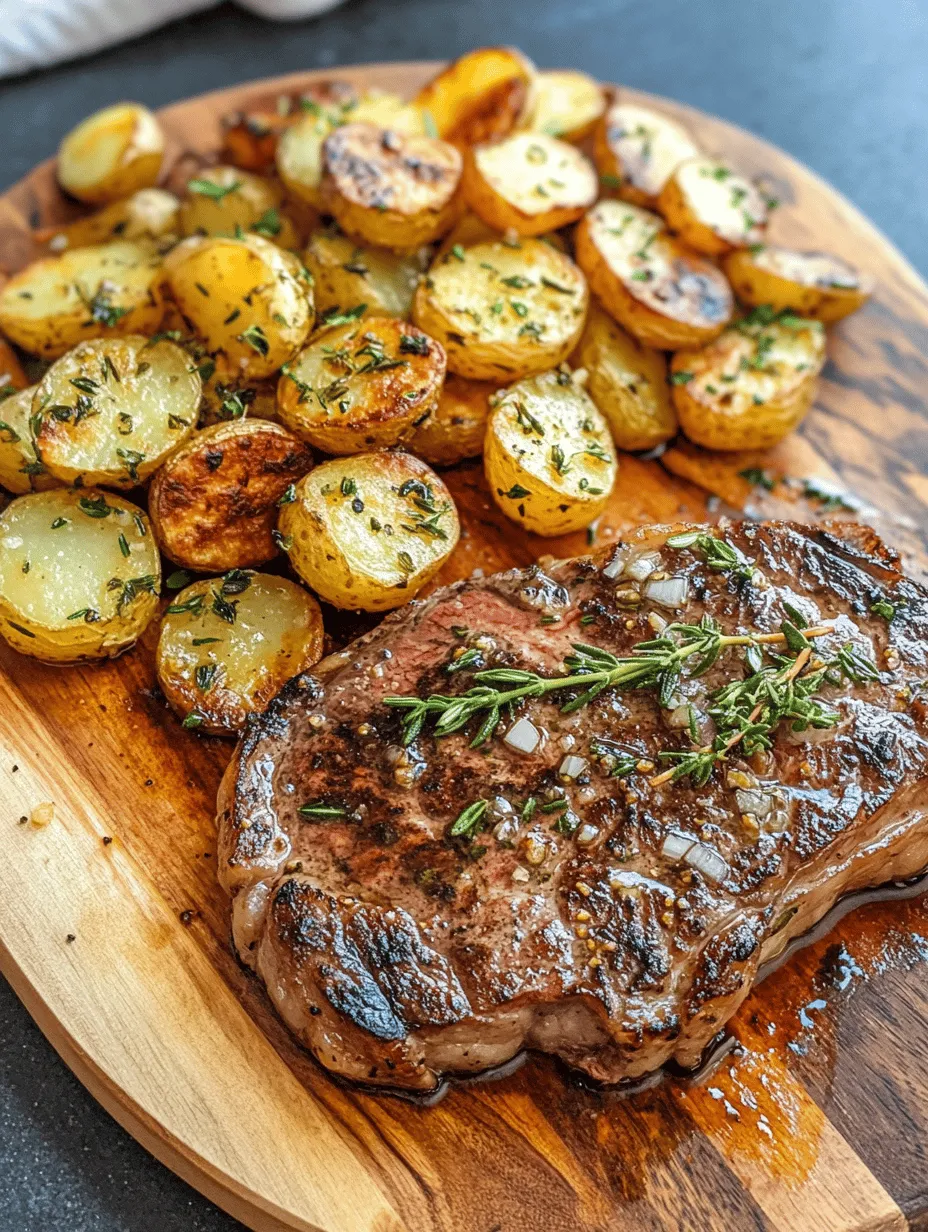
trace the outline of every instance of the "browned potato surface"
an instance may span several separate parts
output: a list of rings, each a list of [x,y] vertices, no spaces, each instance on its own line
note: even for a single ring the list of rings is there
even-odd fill
[[[57,170],[59,182],[66,191],[85,202],[106,203],[127,196],[139,189],[154,186],[160,172],[164,149],[164,137],[157,119],[149,109],[138,103],[120,103],[95,112],[83,120],[65,136],[59,148]]]
[[[657,207],[671,229],[695,251],[715,256],[737,249],[756,245],[762,240],[768,217],[767,200],[755,184],[718,160],[701,157],[687,160],[680,164],[666,182],[658,198]]]
[[[769,245],[733,253],[724,261],[724,268],[739,298],[751,306],[769,305],[775,311],[790,310],[825,323],[833,323],[859,309],[873,292],[873,281],[842,259],[826,253],[797,251]]]
[[[459,58],[440,73],[419,92],[414,102],[428,117],[440,138],[464,145],[490,140],[506,135],[530,117],[534,103],[535,67],[519,50],[504,47],[477,49]]]
[[[683,160],[696,157],[700,151],[684,128],[661,113],[637,104],[622,102],[620,98],[611,105],[596,128],[595,141],[595,157],[604,185],[617,191],[621,198],[638,205],[653,207],[666,181]]]
[[[412,453],[433,465],[449,466],[482,453],[487,421],[490,411],[490,400],[499,388],[498,382],[476,381],[449,373],[442,388],[437,405],[427,419],[415,428],[406,445]]]

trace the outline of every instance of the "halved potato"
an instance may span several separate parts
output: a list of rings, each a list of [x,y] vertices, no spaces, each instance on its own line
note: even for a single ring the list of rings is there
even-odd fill
[[[323,654],[322,616],[318,603],[306,590],[288,579],[237,569],[220,578],[195,582],[178,593],[162,620],[156,658],[157,679],[169,703],[184,720],[184,726],[215,735],[235,734],[243,727],[248,715],[260,712],[290,678],[311,668]]]
[[[304,256],[305,263],[313,278],[316,309],[320,315],[330,312],[345,312],[363,304],[368,315],[408,317],[420,274],[427,268],[431,249],[424,247],[409,253],[397,253],[385,248],[360,245],[333,227],[317,229],[310,237]]]
[[[465,199],[469,207],[490,226],[501,232],[513,229],[522,235],[539,235],[577,221],[598,196],[598,183],[595,170],[587,158],[572,145],[544,133],[517,132],[495,143],[477,146],[466,152],[462,186]]]
[[[214,572],[263,563],[279,552],[274,536],[281,499],[286,497],[288,489],[310,469],[313,459],[305,444],[280,425],[259,419],[242,419],[214,425],[196,433],[164,463],[153,479],[149,496],[149,511],[161,549],[176,564],[199,571]]]
[[[183,235],[232,235],[251,231],[286,248],[297,247],[298,239],[294,225],[281,209],[284,195],[280,188],[270,180],[233,167],[218,165],[203,169],[187,183],[188,196],[180,203],[180,222]]]
[[[14,649],[46,662],[65,663],[116,656],[134,643],[156,613],[161,579],[159,551],[145,514],[139,508],[113,493],[92,489],[58,489],[17,497],[0,515],[0,633]]]
[[[711,449],[730,450],[763,449],[777,443],[800,423],[814,399],[818,375],[825,361],[825,336],[822,324],[786,313],[776,316],[761,308],[724,331],[720,337],[698,350],[677,351],[672,360],[673,394],[682,429],[691,440]]]
[[[596,128],[594,154],[604,185],[617,191],[620,197],[637,205],[654,206],[665,183],[682,161],[699,156],[700,151],[684,128],[663,114],[636,104],[616,101],[608,109]]]
[[[837,321],[862,307],[873,291],[873,281],[839,257],[820,252],[803,252],[767,245],[733,253],[724,261],[724,268],[739,298],[750,306],[769,305],[775,311],[790,309],[804,316],[828,323]]]
[[[119,103],[96,112],[84,119],[64,137],[58,151],[57,176],[63,190],[85,202],[106,203],[128,196],[139,189],[154,186],[160,173],[164,150],[164,136],[156,117],[149,109],[138,103]]]
[[[549,70],[537,72],[535,79],[535,98],[533,110],[526,126],[533,131],[546,133],[570,141],[580,141],[588,135],[605,113],[606,101],[603,89],[597,81],[585,73],[571,70]]]
[[[449,466],[482,453],[487,421],[490,411],[490,400],[498,389],[498,382],[475,381],[451,374],[447,377],[442,388],[437,405],[427,419],[415,428],[406,445],[410,451],[432,465]]]
[[[446,348],[449,370],[472,379],[506,382],[555,366],[568,356],[581,334],[588,301],[586,280],[578,267],[554,246],[535,237],[515,241],[486,241],[466,247],[457,244],[435,263],[420,284],[413,303],[413,320]]]
[[[603,510],[616,479],[618,462],[607,422],[589,396],[565,368],[524,379],[503,392],[489,417],[484,446],[484,468],[493,497],[507,517],[539,535],[556,536],[587,527]]]
[[[459,189],[462,167],[461,153],[451,144],[433,138],[401,134],[366,123],[352,123],[336,129],[324,142],[322,196],[325,209],[332,213],[343,230],[370,244],[406,250],[430,243],[450,229],[461,210]]]
[[[315,468],[296,487],[296,500],[281,507],[279,529],[294,569],[324,600],[340,608],[383,611],[405,604],[431,579],[457,544],[460,530],[457,512],[446,486],[424,462],[403,452],[380,452],[330,460]]]
[[[229,371],[236,371],[253,378],[271,375],[293,356],[306,339],[314,320],[312,289],[303,266],[295,256],[256,234],[247,234],[240,238],[214,237],[191,237],[174,248],[165,259],[165,273],[178,307],[205,340],[210,352],[220,352]]]
[[[667,233],[663,220],[657,215],[633,205],[613,200],[602,200],[587,213],[575,232],[576,258],[604,306],[630,334],[649,347],[670,349],[701,344],[717,336],[732,317],[734,302],[729,282],[712,262],[690,251]]]
[[[179,230],[179,199],[171,193],[159,188],[139,189],[126,199],[111,203],[95,213],[59,227],[45,227],[33,233],[35,239],[56,252],[99,244],[114,240],[158,239],[175,236]]]
[[[762,239],[768,218],[767,200],[755,184],[723,163],[706,157],[697,157],[680,163],[665,183],[659,195],[657,207],[671,229],[693,249],[711,256],[758,244]]]
[[[534,103],[535,66],[518,49],[502,47],[477,49],[457,59],[420,90],[414,101],[441,138],[463,146],[504,136],[520,125],[531,114]]]
[[[61,486],[61,481],[51,476],[38,456],[33,435],[32,405],[36,386],[31,386],[17,391],[0,402],[0,485],[17,495]]]
[[[154,245],[141,241],[116,241],[105,244],[85,247],[34,262],[15,274],[0,291],[0,326],[15,344],[46,359],[56,359],[81,341],[92,338],[156,332],[165,310],[161,293],[162,260]]]
[[[436,404],[447,366],[442,346],[413,325],[389,317],[372,317],[317,332],[311,342],[283,372],[278,389],[279,418],[296,434],[327,453],[348,454],[392,446],[405,439],[418,421],[422,420]]]
[[[274,165],[278,141],[283,133],[306,117],[331,116],[331,124],[341,123],[350,108],[356,105],[359,97],[356,87],[346,81],[330,80],[313,83],[297,98],[283,98],[284,106],[271,111],[230,114],[223,121],[224,138],[222,154],[226,162],[249,171],[264,172],[270,170]]]
[[[615,443],[623,450],[648,450],[672,437],[677,432],[677,419],[668,382],[666,360],[661,352],[644,346],[621,328],[609,314],[593,303],[575,358],[576,364],[588,372],[587,391],[608,422]]]
[[[77,484],[91,483],[129,489],[143,481],[194,432],[197,421],[201,391],[201,378],[184,350],[166,339],[152,343],[140,335],[121,339],[98,339],[81,344],[53,364],[39,383],[32,403],[37,453],[51,475],[65,482]]]
[[[199,423],[201,427],[241,420],[246,417],[277,422],[279,418],[277,403],[277,388],[278,378],[274,376],[258,379],[248,379],[237,374],[229,374],[226,365],[217,364],[211,373],[208,360],[206,365],[201,365],[201,375],[204,371],[209,374],[204,381]]]

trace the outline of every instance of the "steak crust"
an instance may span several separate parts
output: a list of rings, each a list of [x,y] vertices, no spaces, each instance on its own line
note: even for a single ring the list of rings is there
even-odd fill
[[[666,545],[682,527],[651,527],[597,554],[456,584],[391,614],[375,630],[290,683],[246,731],[224,780],[219,803],[220,878],[232,897],[233,935],[240,957],[260,975],[281,1018],[325,1067],[356,1081],[429,1091],[448,1073],[481,1072],[528,1048],[551,1052],[599,1082],[635,1079],[671,1060],[691,1067],[746,995],[761,963],[815,923],[846,892],[915,875],[928,861],[928,596],[901,572],[897,558],[867,527],[739,523],[724,527],[724,537],[758,567],[753,579],[710,569],[696,551]],[[679,714],[745,670],[742,658],[726,651],[703,678],[682,681],[674,706],[662,709],[655,691],[604,692],[575,713],[561,714],[564,694],[530,699],[519,707],[544,737],[532,754],[512,749],[503,739],[511,718],[482,749],[469,748],[473,728],[436,740],[429,729],[403,750],[400,713],[383,705],[384,696],[464,692],[470,673],[445,670],[462,647],[478,650],[485,666],[504,665],[559,676],[574,641],[588,642],[624,656],[669,618],[694,623],[709,613],[727,633],[776,632],[789,609],[836,630],[815,643],[823,658],[848,642],[880,668],[877,681],[823,686],[821,696],[841,717],[833,728],[799,733],[780,723],[771,752],[745,759],[736,746],[703,788],[686,779],[652,785],[663,752],[691,747]],[[667,574],[687,579],[686,607],[676,613],[633,595],[642,555]],[[488,800],[483,829],[470,837],[449,834],[463,807]],[[572,812],[566,825],[542,806],[566,793]],[[300,814],[307,801],[336,809],[336,816]],[[620,779],[609,772],[631,756],[637,768]],[[528,798],[539,802],[533,815],[521,817]]]

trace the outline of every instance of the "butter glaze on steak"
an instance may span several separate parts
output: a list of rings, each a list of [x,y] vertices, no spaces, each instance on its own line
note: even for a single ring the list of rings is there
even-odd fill
[[[763,577],[747,582],[710,570],[692,550],[664,546],[681,527],[651,528],[599,554],[454,585],[390,615],[377,629],[291,683],[245,733],[220,792],[220,878],[233,897],[233,931],[238,953],[260,975],[281,1017],[323,1065],[359,1081],[428,1091],[447,1073],[481,1071],[529,1048],[552,1052],[595,1079],[610,1083],[640,1076],[673,1059],[690,1067],[747,994],[760,964],[821,918],[838,898],[855,889],[913,875],[928,865],[928,696],[928,595],[899,571],[897,558],[866,527],[741,523],[724,528],[726,540],[754,560]],[[535,754],[518,753],[502,741],[507,723],[483,750],[471,750],[465,732],[436,741],[427,730],[405,754],[400,747],[400,714],[382,705],[383,696],[465,691],[470,673],[444,673],[455,651],[479,642],[487,661],[560,676],[573,641],[589,642],[621,655],[654,634],[655,616],[694,623],[707,611],[730,633],[779,629],[786,601],[815,623],[835,621],[836,634],[815,642],[823,655],[850,640],[879,666],[879,682],[826,687],[821,695],[842,715],[836,728],[796,735],[781,723],[771,757],[744,761],[736,749],[701,790],[683,781],[650,786],[659,752],[691,747],[653,691],[603,694],[573,715],[559,714],[563,693],[525,702],[519,710],[547,735]],[[613,560],[658,551],[662,570],[689,580],[685,610],[620,606],[615,594],[636,584],[602,572]],[[520,822],[521,804],[532,794],[542,803],[565,791],[582,826],[572,836],[556,831],[551,811]],[[589,752],[593,739],[613,741],[645,767],[625,779],[612,778]],[[744,671],[741,657],[727,650],[707,676],[682,686],[692,701]],[[450,826],[466,804],[490,800],[486,828],[473,839],[449,838]],[[301,816],[299,806],[320,800],[346,808],[347,815],[321,821]],[[712,875],[673,854],[682,841],[702,844]],[[565,785],[558,772],[567,751],[589,760],[587,772]],[[891,622],[870,610],[882,598],[897,610]]]

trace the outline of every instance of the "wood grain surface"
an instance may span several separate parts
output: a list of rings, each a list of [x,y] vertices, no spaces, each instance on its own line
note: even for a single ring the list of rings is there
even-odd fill
[[[0,966],[58,1051],[105,1107],[149,1149],[216,1202],[254,1229],[324,1229],[328,1232],[590,1232],[597,1230],[864,1232],[928,1228],[928,909],[921,897],[869,903],[847,916],[755,988],[730,1028],[735,1048],[699,1083],[669,1080],[631,1096],[585,1089],[540,1057],[492,1083],[458,1085],[432,1108],[336,1084],[296,1047],[229,948],[227,903],[214,878],[214,796],[231,745],[182,730],[153,686],[154,626],[134,652],[106,665],[53,669],[0,650],[0,833]],[[919,570],[928,560],[928,290],[898,253],[848,202],[781,152],[726,124],[662,100],[647,100],[686,122],[704,147],[759,175],[784,203],[772,223],[775,241],[836,251],[876,277],[879,286],[871,305],[832,332],[821,394],[801,433],[769,455],[721,459],[679,443],[651,462],[623,455],[618,486],[596,533],[600,542],[641,521],[712,518],[729,508],[815,519],[823,506],[804,481],[837,485]],[[486,492],[479,463],[448,473],[465,534],[441,581],[584,550],[585,536],[540,541],[504,523]],[[161,112],[174,158],[209,157],[219,144],[219,117],[234,108],[259,107],[336,71],[294,76],[194,99]],[[60,222],[71,214],[46,164],[0,199],[0,265],[10,272],[34,255],[29,227]],[[410,94],[435,66],[403,64],[336,70],[340,77]],[[33,807],[54,801],[56,817],[42,830],[28,823]],[[774,488],[752,487],[739,473],[747,467],[766,468]]]

